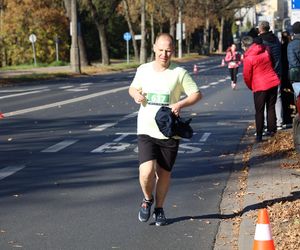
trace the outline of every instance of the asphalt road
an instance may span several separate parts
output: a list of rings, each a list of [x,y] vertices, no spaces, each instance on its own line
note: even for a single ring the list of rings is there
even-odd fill
[[[50,249],[126,249],[130,250],[149,249],[202,249],[213,249],[215,238],[220,220],[219,204],[233,164],[234,154],[247,127],[254,118],[252,94],[245,86],[240,75],[237,91],[231,91],[227,68],[220,67],[221,58],[213,57],[204,60],[181,64],[192,73],[194,64],[197,64],[199,72],[193,75],[205,97],[198,104],[185,110],[181,116],[193,117],[192,126],[196,132],[191,140],[182,140],[178,158],[174,169],[172,182],[165,206],[168,225],[163,227],[156,227],[151,219],[148,223],[140,223],[137,218],[138,208],[142,198],[138,182],[138,170],[136,136],[136,112],[138,107],[128,95],[128,87],[135,71],[61,80],[55,80],[22,84],[18,86],[0,88],[0,111],[6,117],[0,121],[0,249],[13,249],[18,247],[31,250]]]

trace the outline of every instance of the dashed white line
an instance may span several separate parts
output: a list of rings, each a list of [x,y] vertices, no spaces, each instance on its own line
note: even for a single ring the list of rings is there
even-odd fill
[[[65,91],[76,92],[88,91],[88,89],[86,88],[69,88],[71,89],[68,89]]]
[[[75,87],[73,85],[69,85],[67,86],[62,86],[58,88],[60,89],[67,89]]]
[[[89,130],[90,131],[99,131],[97,132],[101,131],[105,130],[105,129],[116,125],[118,123],[116,122],[114,123],[106,123],[98,126]]]
[[[16,165],[14,166],[9,166],[4,168],[0,170],[0,180],[1,180],[11,175],[12,175],[18,171],[19,171],[27,166],[23,165]]]
[[[58,143],[43,150],[40,152],[48,153],[57,152],[77,142],[79,140],[65,140],[63,141]]]
[[[209,85],[205,85],[198,88],[202,89],[205,89],[211,87]]]

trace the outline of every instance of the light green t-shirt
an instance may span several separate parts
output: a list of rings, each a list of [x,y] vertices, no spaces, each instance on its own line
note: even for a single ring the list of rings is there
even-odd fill
[[[155,120],[155,115],[161,106],[168,106],[179,101],[182,94],[184,94],[188,96],[199,91],[196,83],[195,82],[185,69],[173,63],[170,64],[169,68],[161,72],[154,71],[153,62],[149,62],[138,67],[136,74],[130,86],[142,91],[148,101],[140,105],[137,122],[137,134],[145,134],[158,139],[167,139],[159,130]]]

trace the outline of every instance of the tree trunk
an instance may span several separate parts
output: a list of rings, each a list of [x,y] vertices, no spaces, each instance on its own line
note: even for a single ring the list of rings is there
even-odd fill
[[[150,21],[151,25],[151,44],[152,48],[153,48],[154,43],[155,41],[154,42],[155,37],[154,28],[154,17],[152,12],[151,14],[151,23]],[[154,60],[154,54],[153,49],[152,50],[151,48],[151,57],[150,61]]]
[[[190,45],[191,43],[190,34],[187,34],[186,39],[187,54],[190,55]]]
[[[2,31],[3,23],[3,6],[4,8],[3,0],[0,4],[1,5],[0,8],[0,48],[1,46],[0,53],[0,67],[5,67],[7,64],[6,51],[5,47],[3,43]]]
[[[174,41],[176,41],[176,32],[175,34],[176,28],[176,20],[175,16],[172,16],[169,21],[170,23],[170,32],[169,30],[170,35],[174,38]]]
[[[101,47],[102,63],[104,65],[108,65],[110,64],[110,60],[108,51],[107,40],[105,28],[105,25],[97,22],[96,25],[98,31],[100,42]]]
[[[209,19],[207,16],[205,19],[205,24],[204,39],[204,44],[208,45],[209,41],[209,28],[210,24]]]
[[[141,40],[140,57],[140,63],[146,63],[147,61],[147,54],[146,37],[146,17],[145,4],[146,0],[141,0]]]
[[[138,62],[139,60],[139,55],[137,41],[133,38],[135,37],[135,33],[132,26],[131,18],[130,14],[127,0],[123,0],[123,4],[125,11],[125,16],[128,26],[130,32],[132,36],[132,40],[133,44],[134,52],[135,61]]]
[[[85,44],[84,41],[80,27],[79,25],[78,40],[78,44],[80,56],[80,63],[82,66],[86,66],[89,64],[88,61]],[[64,0],[64,4],[66,12],[66,15],[70,22],[71,22],[71,0]]]
[[[209,52],[212,53],[213,52],[214,44],[214,29],[215,28],[211,27],[210,32],[210,39],[209,48]]]
[[[218,46],[218,51],[220,54],[223,50],[223,38],[224,22],[224,18],[222,15],[221,19],[220,28],[220,34]]]

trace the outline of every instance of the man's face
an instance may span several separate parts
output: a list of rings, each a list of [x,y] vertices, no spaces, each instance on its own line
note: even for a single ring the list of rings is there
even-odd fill
[[[163,67],[167,67],[169,66],[171,57],[173,53],[174,47],[173,49],[172,40],[168,37],[163,36],[159,38],[158,39],[154,45],[153,49],[155,53],[155,61],[160,65]]]

